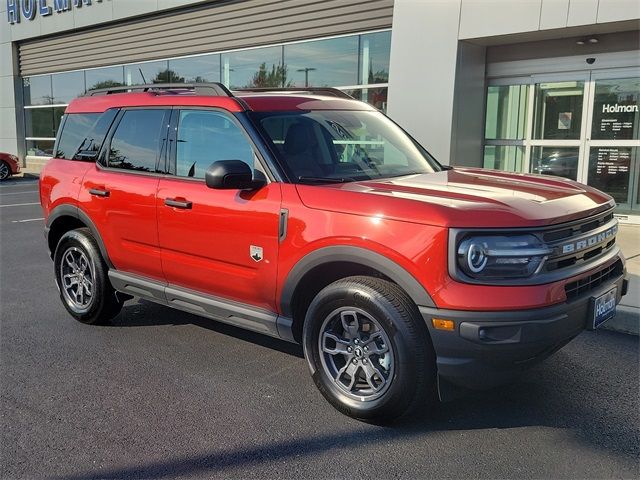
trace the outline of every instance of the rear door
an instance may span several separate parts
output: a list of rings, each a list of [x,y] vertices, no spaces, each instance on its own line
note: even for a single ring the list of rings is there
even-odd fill
[[[220,297],[275,311],[275,284],[277,269],[279,219],[281,202],[280,184],[271,182],[257,191],[221,190],[207,188],[204,179],[206,169],[216,160],[243,160],[254,170],[254,176],[266,174],[246,133],[230,112],[213,109],[183,109],[175,111],[170,136],[171,149],[170,174],[160,179],[157,197],[159,240],[162,256],[162,266],[168,283]]]
[[[158,166],[166,144],[166,137],[171,110],[162,108],[141,108],[122,110],[116,119],[114,128],[106,141],[99,160],[84,176],[80,197],[80,204],[95,224],[101,235],[112,263],[119,270],[163,281],[159,249],[155,198],[161,174]]]

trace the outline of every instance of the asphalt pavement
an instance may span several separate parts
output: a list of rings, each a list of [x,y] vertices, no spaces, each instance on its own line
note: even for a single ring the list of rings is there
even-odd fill
[[[323,399],[312,383],[299,347],[142,301],[129,301],[111,326],[93,327],[74,322],[60,303],[45,245],[36,182],[25,178],[0,184],[0,478],[293,478],[638,478],[640,471],[639,337],[608,331],[584,332],[570,344],[527,373],[517,383],[441,405],[423,415],[388,426],[369,425],[342,416]]]

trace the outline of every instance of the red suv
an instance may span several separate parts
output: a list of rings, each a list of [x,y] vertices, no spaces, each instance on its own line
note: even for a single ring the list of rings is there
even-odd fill
[[[313,379],[324,396],[340,411],[361,419],[393,418],[452,394],[457,386],[484,388],[511,379],[532,364],[550,355],[585,329],[593,329],[613,316],[626,287],[624,260],[616,243],[617,226],[612,198],[592,188],[562,178],[443,166],[386,115],[333,89],[230,92],[220,84],[127,87],[91,92],[68,105],[55,146],[55,155],[41,173],[40,190],[49,247],[62,302],[71,315],[83,323],[103,323],[117,315],[126,299],[138,297],[303,345]]]

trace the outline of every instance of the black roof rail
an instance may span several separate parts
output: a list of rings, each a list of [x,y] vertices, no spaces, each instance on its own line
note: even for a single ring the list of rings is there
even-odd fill
[[[227,87],[221,83],[158,83],[156,84],[133,85],[127,86],[126,85],[86,91],[85,96],[93,96],[132,92],[147,92],[160,91],[183,90],[193,90],[196,95],[211,96],[220,96],[233,97],[233,95]]]
[[[354,99],[352,96],[343,91],[336,88],[326,87],[289,87],[277,88],[262,87],[258,88],[240,88],[234,89],[234,91],[241,92],[260,92],[264,93],[275,92],[273,93],[282,92],[290,92],[288,93],[302,92],[336,97],[343,98]]]

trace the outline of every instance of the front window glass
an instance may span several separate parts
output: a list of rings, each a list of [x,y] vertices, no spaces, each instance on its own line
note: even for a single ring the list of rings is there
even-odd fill
[[[282,63],[282,46],[260,48],[222,54],[221,58],[222,66],[222,82],[231,89],[247,87],[252,88],[281,87],[290,85],[288,70]]]
[[[178,137],[176,157],[176,174],[183,177],[204,178],[206,170],[213,162],[221,160],[240,160],[246,163],[253,169],[254,163],[254,155],[250,143],[240,128],[228,115],[221,112],[202,110],[181,110],[178,128]]]
[[[72,100],[85,93],[85,80],[83,71],[78,71],[72,72],[51,75],[52,76],[53,104],[68,104]]]
[[[632,164],[637,162],[638,152],[638,147],[605,146],[600,147],[591,147],[589,154],[589,163],[588,184],[611,195],[618,204],[627,204],[629,201],[631,170]]]
[[[536,84],[535,88],[534,139],[580,139],[583,104],[584,82],[580,81],[570,81],[568,82],[553,82]]]
[[[524,139],[526,135],[527,105],[528,85],[502,85],[498,86],[489,86],[487,90],[486,116],[485,127],[485,139],[490,140],[511,140]]]
[[[51,79],[51,75],[42,75],[44,76],[30,77],[23,78],[23,83],[24,101],[26,106],[35,105],[49,105],[53,103],[53,99]]]
[[[593,111],[592,140],[628,140],[639,139],[640,121],[640,78],[629,78],[627,79],[605,80],[596,81],[595,95]]]
[[[334,39],[314,41],[285,45],[284,50],[284,57],[289,81],[288,86],[301,87],[315,86],[319,87],[356,85],[358,77],[358,38],[354,36]]]
[[[437,163],[418,145],[398,127],[381,113],[364,111],[303,111],[297,112],[252,113],[254,120],[270,139],[274,150],[294,181],[303,182],[340,181],[363,180],[433,172],[440,169]]]
[[[123,69],[122,65],[117,67],[109,67],[96,69],[86,70],[85,74],[86,76],[86,86],[87,90],[92,90],[108,88],[112,88],[124,85]]]
[[[171,72],[169,72],[167,61],[156,61],[138,64],[128,65],[124,66],[125,84],[128,85],[138,85],[158,83],[169,83],[171,80]]]
[[[220,54],[214,54],[212,55],[205,55],[180,59],[175,59],[169,60],[169,70],[171,73],[171,82],[186,83],[220,82]]]
[[[579,154],[579,147],[545,147],[537,146],[532,148],[531,165],[531,173],[559,176],[575,180],[577,179]]]
[[[163,120],[166,114],[165,110],[154,109],[152,110],[130,110],[125,112],[112,139],[109,154],[108,162],[110,167],[145,172],[156,172],[156,164],[161,141],[164,137],[164,124]]]
[[[26,145],[26,152],[27,156],[44,157],[53,157],[54,140],[27,140]]]
[[[390,31],[361,35],[360,46],[360,61],[361,83],[366,84],[387,83],[388,79],[390,52],[391,35]]]

